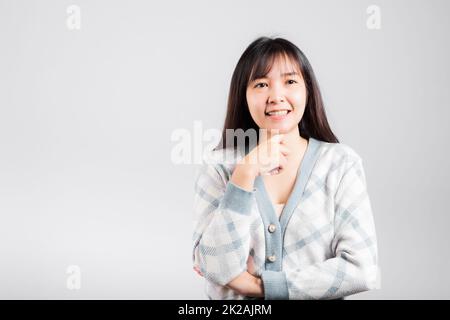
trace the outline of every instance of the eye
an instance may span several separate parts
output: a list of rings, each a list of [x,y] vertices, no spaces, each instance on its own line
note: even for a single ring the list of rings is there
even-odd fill
[[[261,88],[260,85],[268,85],[265,83],[257,83],[255,86],[255,88]]]
[[[289,84],[297,83],[297,81],[291,79],[287,81]]]

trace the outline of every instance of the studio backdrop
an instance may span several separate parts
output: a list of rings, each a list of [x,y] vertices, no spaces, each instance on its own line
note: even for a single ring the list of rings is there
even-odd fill
[[[0,0],[0,299],[205,299],[204,279],[193,270],[192,251],[194,178],[201,163],[198,156],[211,147],[211,134],[222,129],[232,73],[240,56],[249,43],[261,36],[285,38],[294,43],[307,55],[319,82],[329,123],[340,141],[352,147],[363,160],[378,239],[381,288],[347,297],[351,299],[450,299],[449,206],[450,159],[448,148],[450,108],[450,37],[450,3],[444,0],[308,1],[152,1],[60,0],[26,1]],[[180,160],[176,151],[182,141],[187,151]]]

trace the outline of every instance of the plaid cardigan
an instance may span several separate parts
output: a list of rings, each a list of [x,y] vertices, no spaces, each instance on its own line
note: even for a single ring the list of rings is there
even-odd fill
[[[247,269],[249,261],[253,264],[255,276],[261,277],[266,299],[341,299],[348,295],[380,287],[376,235],[370,200],[367,192],[365,174],[360,156],[346,144],[324,142],[309,137],[309,142],[299,168],[293,190],[279,218],[276,213],[266,190],[261,176],[256,177],[253,191],[247,191],[229,181],[236,163],[241,157],[237,151],[226,150],[218,157],[220,150],[212,151],[214,161],[209,161],[201,166],[196,176],[194,206],[193,261],[195,267],[199,268],[205,279],[205,289],[208,299],[255,299],[240,295],[224,286]],[[232,161],[222,162],[224,153]]]

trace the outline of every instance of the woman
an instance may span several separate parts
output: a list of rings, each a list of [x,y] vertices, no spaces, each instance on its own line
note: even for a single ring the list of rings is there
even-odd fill
[[[361,158],[351,147],[340,143],[329,127],[318,84],[310,64],[300,49],[286,39],[261,37],[256,40],[244,51],[233,73],[229,95],[228,106],[221,143],[212,153],[215,160],[203,165],[196,179],[195,194],[195,225],[193,251],[194,269],[206,279],[206,293],[209,299],[340,299],[348,295],[377,288],[378,260],[375,227]],[[231,139],[228,133],[231,129],[237,132],[258,131],[255,143],[244,141],[245,152],[239,152],[235,136]],[[225,155],[233,160],[227,162],[219,160]]]

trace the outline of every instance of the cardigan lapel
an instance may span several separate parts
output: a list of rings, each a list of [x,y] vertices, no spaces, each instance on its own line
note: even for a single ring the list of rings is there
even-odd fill
[[[310,137],[306,150],[298,170],[293,189],[283,210],[279,221],[274,208],[266,189],[262,177],[258,175],[255,181],[256,199],[264,225],[266,248],[266,252],[269,257],[275,253],[281,254],[282,250],[284,235],[289,221],[295,209],[299,204],[310,176],[319,154],[320,141]],[[281,259],[277,259],[269,264],[266,262],[266,270],[281,271]],[[268,229],[271,224],[275,226],[274,231],[269,233]]]

